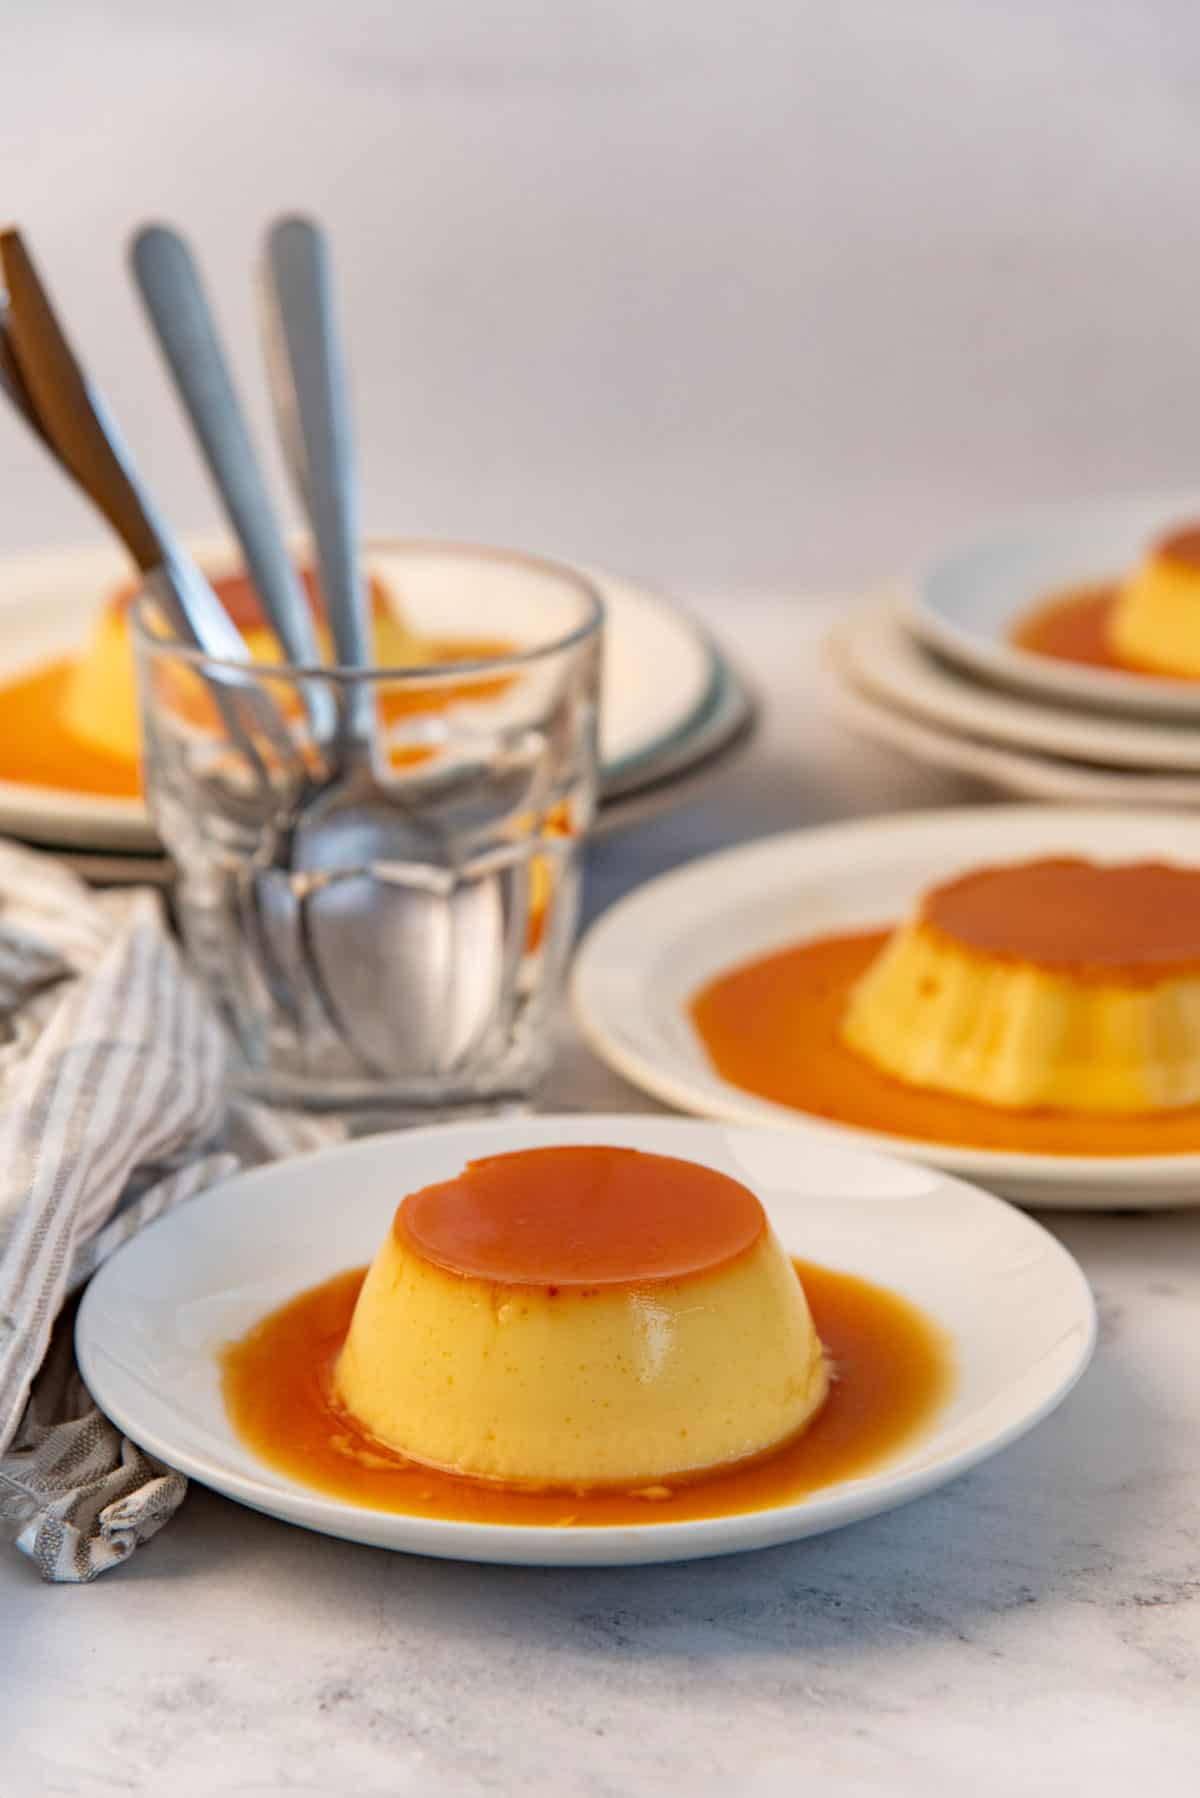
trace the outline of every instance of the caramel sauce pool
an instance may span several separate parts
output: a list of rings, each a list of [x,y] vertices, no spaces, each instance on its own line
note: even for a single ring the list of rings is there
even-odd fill
[[[331,1376],[366,1270],[347,1271],[301,1294],[260,1322],[222,1353],[223,1389],[227,1410],[242,1440],[265,1462],[307,1486],[361,1506],[446,1520],[509,1525],[631,1525],[725,1516],[785,1504],[824,1486],[865,1473],[899,1449],[936,1411],[952,1389],[952,1354],[947,1337],[915,1307],[896,1294],[851,1275],[796,1261],[816,1326],[835,1372],[825,1404],[804,1432],[784,1447],[739,1468],[649,1490],[664,1497],[612,1492],[517,1491],[431,1470],[403,1459],[363,1433],[331,1399]]]
[[[1014,646],[1045,657],[1084,666],[1140,675],[1144,678],[1182,680],[1200,678],[1182,673],[1164,677],[1163,670],[1148,668],[1115,654],[1108,641],[1109,623],[1118,598],[1118,583],[1110,582],[1099,586],[1077,589],[1048,598],[1016,622],[1009,637]]]
[[[138,763],[100,753],[67,732],[58,722],[73,664],[70,659],[59,659],[0,685],[0,715],[4,721],[0,741],[0,779],[91,796],[137,798],[142,790]]]
[[[773,1102],[854,1127],[958,1146],[1057,1154],[1122,1155],[1186,1153],[1200,1151],[1200,1106],[1147,1114],[1068,1113],[1045,1110],[1007,1110],[945,1093],[909,1086],[884,1074],[841,1042],[840,1024],[851,987],[892,934],[885,930],[824,938],[787,948],[718,976],[691,999],[691,1017],[718,1072],[733,1085]]]

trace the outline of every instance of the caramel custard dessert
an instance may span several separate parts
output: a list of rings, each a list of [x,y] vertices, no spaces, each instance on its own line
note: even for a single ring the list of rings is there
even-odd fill
[[[1057,659],[1084,665],[1181,680],[1200,679],[1200,523],[1191,524],[1161,539],[1126,577],[1112,582],[1051,597],[1018,623],[1011,638],[1018,647]]]
[[[136,762],[139,751],[138,709],[130,613],[138,590],[129,588],[112,595],[101,612],[86,646],[65,677],[58,717],[63,728],[75,741],[104,758]],[[392,609],[386,592],[377,578],[370,580],[369,593],[375,659],[380,666],[421,666],[431,659],[430,650]],[[264,617],[256,591],[245,573],[214,580],[214,588],[234,623],[241,629],[252,658],[262,666],[280,661],[279,645]],[[332,660],[331,639],[315,575],[308,569],[301,575],[317,624],[317,635],[323,659]]]
[[[893,931],[817,940],[722,975],[694,997],[691,1014],[717,1068],[731,1082],[780,1103],[866,1129],[965,1146],[1079,1154],[1193,1153],[1200,1148],[1200,871],[1153,862],[1103,867],[1078,858],[1053,858],[971,872],[928,892],[913,915]]]
[[[569,1487],[650,1483],[707,1470],[768,1451],[803,1429],[826,1396],[828,1372],[803,1292],[753,1193],[723,1174],[687,1162],[625,1149],[563,1147],[475,1161],[456,1179],[406,1197],[367,1275],[336,1370],[334,1396],[374,1437],[411,1460],[481,1478]]]
[[[978,871],[934,889],[852,989],[841,1031],[848,1046],[897,1078],[1006,1107],[1141,1112],[1195,1104],[1200,1098],[1200,874],[1156,862],[1104,867],[1064,858]]]
[[[687,1161],[615,1147],[575,1146],[522,1151],[470,1163],[458,1177],[404,1198],[369,1270],[336,1276],[267,1317],[224,1354],[224,1393],[234,1425],[259,1456],[309,1484],[381,1508],[478,1521],[630,1523],[727,1514],[793,1499],[809,1489],[866,1470],[930,1417],[949,1389],[951,1357],[942,1334],[907,1301],[855,1277],[788,1261],[754,1193],[724,1174]]]
[[[1177,532],[1158,544],[1117,590],[1109,625],[1109,640],[1118,659],[1133,666],[1177,677],[1200,678],[1200,523]]]
[[[127,587],[109,596],[81,653],[49,662],[0,684],[4,729],[0,737],[0,779],[100,797],[135,798],[140,794],[138,711],[130,613],[136,590]],[[375,659],[380,667],[407,668],[506,654],[513,645],[497,639],[422,638],[411,629],[382,582],[372,576],[369,585]],[[267,626],[255,591],[244,572],[213,578],[214,588],[246,639],[253,657],[264,666],[279,660],[279,645]],[[461,697],[480,698],[504,690],[505,676],[473,676],[431,693],[404,694],[398,686],[383,690],[380,701],[381,720],[386,726],[408,711],[432,709]],[[312,570],[300,571],[314,612],[323,656],[333,660],[322,599]]]

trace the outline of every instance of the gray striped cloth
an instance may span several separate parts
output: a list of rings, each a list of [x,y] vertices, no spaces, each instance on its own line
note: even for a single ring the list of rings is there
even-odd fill
[[[216,1019],[182,967],[153,893],[96,894],[48,858],[0,842],[0,1525],[48,1580],[83,1582],[126,1559],[176,1512],[187,1489],[183,1476],[141,1452],[96,1410],[75,1368],[72,1347],[73,1297],[102,1260],[142,1226],[242,1164],[313,1145],[337,1129],[244,1107],[225,1113],[224,1046]]]

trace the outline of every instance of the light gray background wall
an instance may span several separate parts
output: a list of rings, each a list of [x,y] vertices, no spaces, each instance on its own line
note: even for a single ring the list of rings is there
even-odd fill
[[[0,208],[27,227],[89,360],[179,523],[201,525],[214,517],[208,491],[146,338],[121,259],[128,229],[148,214],[173,218],[195,235],[248,382],[259,380],[249,271],[262,221],[279,207],[314,207],[334,230],[353,351],[369,518],[386,526],[522,542],[691,587],[830,584],[892,570],[989,514],[1040,497],[1187,484],[1200,470],[1200,6],[1186,0],[471,0],[285,0],[0,0]],[[0,551],[97,533],[87,514],[7,418],[0,418]]]

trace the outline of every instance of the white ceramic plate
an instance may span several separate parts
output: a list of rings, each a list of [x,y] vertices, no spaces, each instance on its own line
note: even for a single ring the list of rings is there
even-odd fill
[[[834,712],[846,726],[868,741],[898,750],[920,764],[977,780],[1013,797],[1073,804],[1186,807],[1200,806],[1200,776],[1164,775],[1146,772],[1115,772],[1055,757],[998,746],[919,719],[857,686],[839,640],[828,644],[827,664],[837,683],[832,695]]]
[[[629,582],[592,570],[608,608],[601,729],[604,780],[632,780],[704,724],[719,701],[720,661],[705,632],[669,601]],[[0,680],[79,648],[106,594],[129,579],[129,563],[119,550],[102,546],[10,559],[0,563]],[[82,847],[144,849],[156,841],[141,801],[94,797],[0,781],[0,829],[36,841]],[[491,613],[483,614],[469,581],[450,591],[440,579],[424,583],[408,561],[402,577],[385,539],[372,539],[370,565],[399,596],[417,627],[464,635],[494,634],[497,624]],[[205,564],[218,569],[233,560],[227,540],[196,539],[192,546]],[[526,619],[506,612],[506,630],[537,637],[536,598]]]
[[[1072,665],[1013,647],[1006,638],[1017,620],[1044,599],[1064,589],[1115,578],[1138,562],[1158,536],[1200,515],[1200,499],[1195,496],[1121,499],[1041,510],[1007,528],[954,549],[925,572],[913,596],[911,620],[922,640],[974,671],[1007,686],[1105,710],[1200,719],[1200,684]]]
[[[822,1532],[890,1508],[944,1483],[1020,1436],[1060,1403],[1088,1362],[1094,1341],[1094,1307],[1084,1276],[1067,1253],[1042,1227],[977,1189],[911,1165],[820,1144],[802,1158],[784,1135],[681,1120],[574,1116],[448,1126],[368,1139],[236,1177],[146,1229],[98,1272],[85,1295],[75,1330],[80,1369],[97,1402],[135,1442],[222,1493],[274,1516],[330,1535],[436,1557],[537,1565],[607,1565],[679,1560],[763,1546]],[[606,1142],[699,1160],[741,1179],[759,1194],[788,1250],[887,1285],[919,1304],[952,1338],[958,1373],[955,1391],[926,1428],[877,1470],[780,1507],[718,1519],[618,1527],[506,1527],[431,1520],[358,1507],[314,1492],[258,1462],[232,1431],[221,1400],[216,1356],[221,1345],[293,1294],[373,1255],[402,1192],[453,1175],[471,1157],[539,1144]]]
[[[837,627],[835,636],[852,678],[869,695],[938,726],[993,742],[1112,769],[1130,768],[1160,773],[1169,770],[1200,776],[1200,721],[1167,714],[1159,718],[1105,717],[1071,706],[1057,705],[1043,697],[1025,697],[979,681],[926,650],[910,633],[905,596],[891,593],[859,604]]]
[[[1200,868],[1200,819],[1170,812],[1140,814],[1043,807],[997,806],[928,812],[788,833],[705,858],[643,886],[604,914],[585,937],[575,963],[571,993],[577,1022],[592,1046],[621,1074],[671,1105],[746,1125],[774,1125],[804,1139],[804,1156],[824,1142],[856,1143],[965,1174],[1023,1203],[1071,1209],[1151,1209],[1200,1203],[1200,1154],[1124,1157],[1059,1156],[961,1148],[850,1128],[755,1097],[724,1080],[713,1068],[686,1012],[695,989],[727,968],[811,936],[881,927],[903,916],[929,886],[973,866],[1050,854],[1077,853],[1103,861],[1158,857]]]

